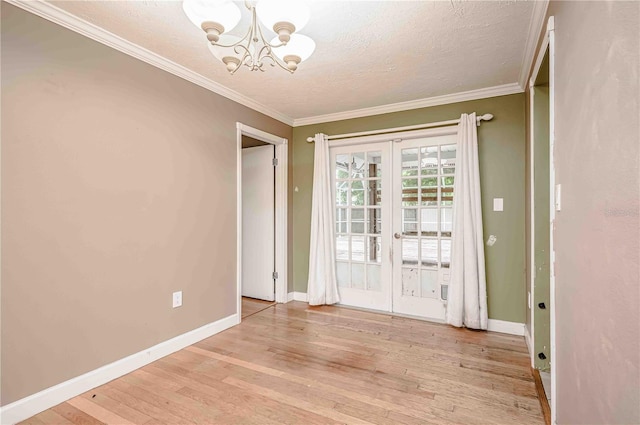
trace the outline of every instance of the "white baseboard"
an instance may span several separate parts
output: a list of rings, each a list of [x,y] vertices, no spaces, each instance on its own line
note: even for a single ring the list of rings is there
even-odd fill
[[[492,319],[488,319],[488,331],[490,331],[508,334],[520,336],[524,336],[525,332],[525,325],[524,323],[504,321],[500,320]]]
[[[533,349],[533,344],[530,332],[525,326],[524,334],[525,340],[528,350],[531,361],[531,367],[535,367]]]
[[[520,336],[523,336],[525,333],[525,327],[524,323],[512,322],[505,321],[492,319],[488,319],[488,330],[491,331]],[[293,300],[299,301],[308,302],[307,293],[303,292],[293,292]],[[292,293],[289,293],[289,297],[290,297]]]
[[[289,292],[287,295],[287,301],[286,301],[287,303],[293,301],[295,299],[294,294],[296,293],[292,292]]]
[[[293,299],[297,301],[309,302],[308,301],[307,293],[303,292],[293,292]]]
[[[168,340],[129,356],[31,395],[0,408],[0,424],[15,424],[67,400],[122,376],[159,359],[238,324],[239,318],[237,313],[216,321]]]

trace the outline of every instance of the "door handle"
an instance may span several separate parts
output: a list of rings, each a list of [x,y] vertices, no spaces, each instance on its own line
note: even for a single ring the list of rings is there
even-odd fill
[[[402,235],[399,233],[394,233],[394,238],[397,239],[401,239]]]

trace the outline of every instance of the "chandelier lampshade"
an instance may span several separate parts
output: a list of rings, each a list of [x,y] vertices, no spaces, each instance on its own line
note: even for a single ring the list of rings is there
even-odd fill
[[[237,25],[241,18],[241,12],[238,6],[232,0],[183,0],[183,10],[188,18],[195,26],[204,30],[207,34],[208,41],[217,42],[221,33],[233,30]]]
[[[290,36],[290,41],[285,45],[272,49],[275,55],[286,63],[288,68],[292,71],[296,70],[299,63],[309,58],[315,49],[315,42],[309,37],[299,34],[294,34]],[[277,43],[278,38],[274,38],[271,43]]]
[[[297,0],[260,0],[256,6],[256,11],[259,19],[268,29],[272,30],[279,35],[280,42],[288,42],[287,36],[292,34],[295,31],[300,31],[308,23],[310,16],[309,8],[304,2]]]

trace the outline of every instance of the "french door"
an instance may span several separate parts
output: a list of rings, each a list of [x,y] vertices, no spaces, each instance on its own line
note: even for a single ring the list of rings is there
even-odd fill
[[[335,215],[336,253],[336,273],[342,304],[366,308],[391,311],[391,268],[388,260],[390,251],[390,233],[384,230],[391,215],[391,201],[388,193],[391,186],[390,169],[391,164],[389,142],[354,146],[337,147],[331,149]]]
[[[407,314],[439,321],[444,320],[450,264],[456,134],[335,147],[331,147],[335,216],[337,277],[342,304]]]

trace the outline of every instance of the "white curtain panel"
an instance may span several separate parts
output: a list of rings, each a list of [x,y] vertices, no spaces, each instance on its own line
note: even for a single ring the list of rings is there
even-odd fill
[[[312,202],[308,286],[307,292],[309,305],[335,304],[340,301],[336,276],[333,204],[331,186],[331,169],[328,140],[325,135],[320,133],[315,135],[314,166]]]
[[[463,327],[487,330],[488,322],[485,266],[483,235],[478,149],[476,113],[468,115],[462,114],[458,128],[458,134],[454,188],[455,200],[453,214],[451,270],[446,318],[447,323],[457,327]]]

